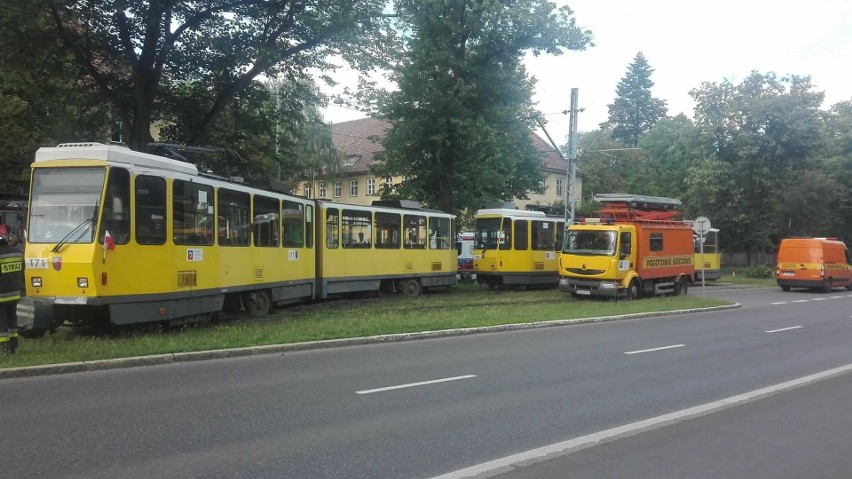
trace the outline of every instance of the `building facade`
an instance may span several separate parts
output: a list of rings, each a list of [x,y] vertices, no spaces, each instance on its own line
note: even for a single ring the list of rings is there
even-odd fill
[[[370,170],[376,155],[382,151],[381,140],[385,133],[391,127],[389,122],[372,118],[365,118],[331,125],[333,145],[344,156],[342,173],[331,176],[320,176],[310,179],[301,179],[294,193],[311,198],[322,198],[337,202],[363,205],[367,205],[380,198],[380,193],[386,184],[390,186],[403,178],[378,178]],[[514,199],[513,203],[520,209],[525,209],[529,205],[550,206],[556,204],[564,205],[568,186],[567,164],[555,149],[536,134],[531,132],[534,145],[544,158],[543,170],[545,174],[543,185],[545,189],[544,193],[530,193],[527,199]],[[582,195],[582,177],[579,173],[576,179],[574,197],[578,202]]]

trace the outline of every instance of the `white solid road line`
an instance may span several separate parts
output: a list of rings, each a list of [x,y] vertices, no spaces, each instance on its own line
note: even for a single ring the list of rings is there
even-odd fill
[[[677,348],[685,347],[685,344],[676,344],[678,345],[673,345],[655,348],[642,350],[625,352],[624,354],[630,355],[643,353],[660,351],[665,350]]]
[[[786,331],[798,329],[802,328],[802,326],[791,326],[793,327],[789,327],[773,330],[764,331],[767,333],[773,333]]]
[[[753,401],[784,391],[807,385],[815,382],[852,372],[852,364],[843,366],[793,380],[720,400],[599,432],[505,457],[448,473],[434,478],[439,479],[483,478],[510,471],[545,460],[566,455],[599,444],[649,431]]]
[[[420,382],[398,385],[368,390],[356,391],[356,394],[368,394],[375,393],[420,386],[441,383],[460,380],[473,378],[477,375],[465,375],[439,379]]]

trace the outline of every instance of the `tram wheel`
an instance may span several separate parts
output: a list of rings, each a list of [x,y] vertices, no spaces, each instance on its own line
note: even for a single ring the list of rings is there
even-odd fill
[[[247,308],[250,315],[255,316],[265,316],[270,312],[271,306],[271,301],[267,291],[256,291],[248,294]]]
[[[420,296],[422,292],[422,287],[420,283],[417,279],[411,278],[403,281],[402,288],[402,292],[403,296],[411,298]]]

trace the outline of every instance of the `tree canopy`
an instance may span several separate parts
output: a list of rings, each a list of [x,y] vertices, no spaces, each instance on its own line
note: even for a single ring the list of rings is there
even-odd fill
[[[660,119],[665,117],[667,112],[666,101],[652,97],[651,88],[655,83],[650,79],[653,71],[643,53],[639,52],[628,67],[626,75],[617,85],[615,102],[608,105],[609,117],[606,125],[612,128],[612,137],[631,148],[637,146],[639,139],[653,127]]]
[[[212,0],[204,2],[123,0],[79,1],[47,1],[47,8],[62,44],[84,71],[101,100],[106,102],[119,122],[124,141],[133,148],[142,148],[151,140],[150,127],[155,122],[184,121],[181,141],[191,144],[207,144],[217,119],[242,95],[250,97],[259,91],[254,81],[262,75],[293,81],[303,78],[307,68],[331,68],[325,58],[337,53],[361,68],[377,59],[368,54],[380,48],[386,30],[382,28],[384,2],[379,0],[325,0],[309,5],[297,0],[258,1],[254,0]],[[187,103],[192,105],[192,115],[187,114]]]
[[[507,2],[496,0],[404,0],[397,3],[400,14],[408,21],[403,36],[406,46],[406,56],[392,75],[399,87],[380,108],[381,114],[393,124],[383,141],[382,163],[374,169],[378,176],[401,176],[407,178],[384,195],[409,197],[448,212],[477,209],[497,200],[526,197],[527,191],[539,189],[542,161],[529,136],[538,116],[531,101],[534,80],[528,76],[521,61],[526,52],[557,54],[567,49],[582,50],[591,44],[590,32],[579,29],[566,6],[556,10],[551,3],[541,0]]]
[[[683,217],[708,216],[722,231],[721,240],[724,250],[753,253],[768,253],[786,236],[838,236],[852,242],[852,127],[852,102],[840,102],[827,111],[821,109],[824,93],[815,91],[808,77],[796,76],[779,77],[772,73],[753,72],[739,84],[706,82],[690,92],[696,103],[693,120],[681,115],[660,120],[638,140],[638,150],[624,150],[621,142],[599,141],[605,131],[584,135],[579,168],[585,174],[584,191],[587,202],[595,192],[627,192],[680,198],[684,202]]]

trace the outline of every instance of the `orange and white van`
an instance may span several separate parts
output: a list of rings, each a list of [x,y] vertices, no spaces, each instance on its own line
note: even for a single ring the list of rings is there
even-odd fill
[[[809,288],[829,292],[836,287],[845,287],[852,291],[852,266],[846,245],[836,238],[788,238],[782,240],[777,257],[777,264],[776,277],[777,283],[784,291],[788,291],[792,288]]]

